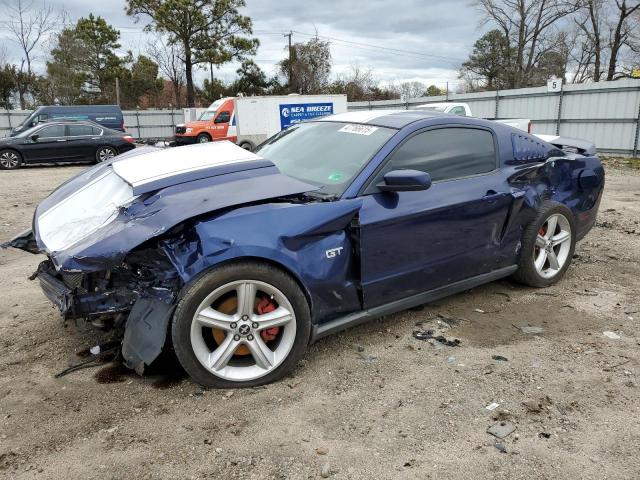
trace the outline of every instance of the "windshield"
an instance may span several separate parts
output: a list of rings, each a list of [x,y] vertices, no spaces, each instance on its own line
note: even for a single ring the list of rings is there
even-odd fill
[[[208,111],[203,112],[201,116],[200,115],[199,120],[209,121],[210,120],[214,117],[216,112],[211,110],[206,110]]]
[[[282,173],[320,187],[318,192],[329,195],[341,195],[346,189],[357,174],[380,148],[396,133],[395,129],[359,124],[320,121],[322,122],[301,123],[281,132],[260,146],[258,150],[261,156],[273,162]]]
[[[43,125],[34,125],[36,126],[29,127],[25,130],[23,130],[16,134],[15,137],[18,138],[27,137],[31,135]]]
[[[14,128],[17,130],[17,129],[21,129],[28,125],[30,125],[32,121],[33,121],[35,117],[34,112],[32,112],[18,125]]]

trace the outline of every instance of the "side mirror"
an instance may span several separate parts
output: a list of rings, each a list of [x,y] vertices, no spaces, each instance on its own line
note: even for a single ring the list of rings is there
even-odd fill
[[[30,137],[33,142],[37,142],[39,138],[39,135],[37,134],[32,134],[34,135],[30,135],[32,136]]]
[[[399,192],[400,191],[417,191],[429,189],[432,183],[430,174],[420,171],[406,169],[408,170],[397,170],[391,171],[384,175],[384,181],[378,184],[377,186],[380,190],[385,191]]]

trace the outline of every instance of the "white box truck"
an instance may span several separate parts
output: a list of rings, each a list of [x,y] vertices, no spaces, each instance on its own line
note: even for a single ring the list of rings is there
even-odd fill
[[[250,151],[270,137],[293,124],[321,116],[347,112],[347,95],[286,95],[277,96],[227,97],[216,100],[197,120],[176,126],[175,137],[176,144],[206,143],[212,141],[229,140]]]

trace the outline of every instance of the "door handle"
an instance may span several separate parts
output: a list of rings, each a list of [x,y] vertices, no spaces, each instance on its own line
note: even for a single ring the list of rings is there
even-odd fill
[[[486,201],[492,203],[498,200],[503,194],[491,189],[486,192],[486,193],[482,198],[483,201]]]
[[[55,141],[60,142],[65,142],[68,140],[64,139],[58,139]]]

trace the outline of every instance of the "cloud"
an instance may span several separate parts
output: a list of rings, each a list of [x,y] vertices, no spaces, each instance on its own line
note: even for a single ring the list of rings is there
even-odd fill
[[[467,57],[473,43],[480,34],[478,13],[468,0],[399,0],[392,2],[385,0],[350,1],[334,0],[313,1],[287,0],[247,0],[247,7],[241,11],[252,18],[255,35],[262,42],[255,60],[271,76],[277,72],[277,62],[285,57],[287,40],[282,34],[293,30],[293,42],[307,41],[314,33],[331,42],[334,75],[344,73],[353,65],[371,69],[380,81],[388,83],[396,81],[418,80],[443,86],[445,82],[456,83],[458,66]],[[88,2],[84,0],[48,1],[54,8],[66,11],[72,21],[89,14],[100,15],[121,31],[122,51],[131,50],[135,53],[144,53],[149,36],[141,31],[147,21],[143,18],[137,23],[125,14],[125,1]],[[235,77],[236,64],[228,64],[215,71],[215,75],[227,81]],[[8,42],[2,42],[7,44],[8,56],[16,58],[17,49]],[[199,82],[208,75],[208,70],[203,69],[195,74]]]

